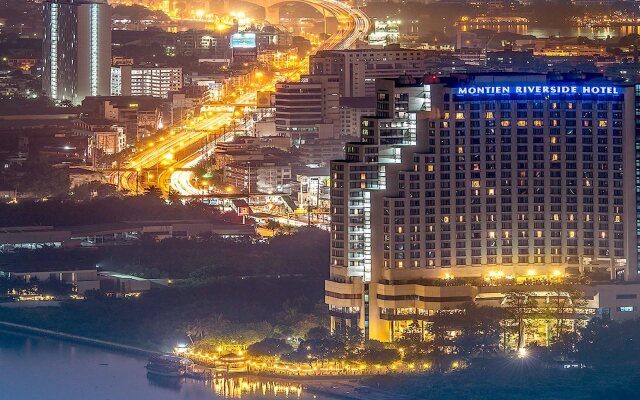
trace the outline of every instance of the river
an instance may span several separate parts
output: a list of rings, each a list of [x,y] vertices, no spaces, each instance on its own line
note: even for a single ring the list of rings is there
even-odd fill
[[[284,384],[251,378],[241,378],[230,380],[219,379],[209,382],[186,380],[177,383],[148,380],[145,369],[146,357],[139,356],[43,337],[0,330],[0,399],[15,400],[169,400],[177,399],[202,400],[232,398],[242,398],[260,400],[274,399],[327,400],[327,398],[306,393],[299,383]]]

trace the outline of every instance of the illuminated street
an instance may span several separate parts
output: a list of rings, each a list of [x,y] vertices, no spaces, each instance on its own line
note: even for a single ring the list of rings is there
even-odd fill
[[[183,160],[174,160],[175,151],[191,148],[208,137],[210,141],[231,139],[232,134],[225,138],[216,137],[225,126],[230,126],[234,120],[233,112],[215,111],[213,116],[201,116],[195,121],[191,121],[189,125],[172,129],[172,133],[158,142],[144,141],[138,146],[138,150],[121,171],[112,172],[109,179],[111,183],[117,184],[123,189],[133,193],[140,193],[143,188],[140,180],[143,174],[148,174],[147,182],[153,182],[166,193],[170,188],[182,195],[194,195],[203,194],[203,188],[194,187],[193,173],[187,170],[198,164],[204,155],[199,149]],[[344,3],[332,0],[306,0],[306,2],[325,9],[337,18],[339,25],[338,32],[330,36],[318,49],[348,49],[369,30],[369,20],[360,10],[352,8]],[[286,73],[284,77],[274,78],[256,89],[250,88],[236,88],[241,94],[233,101],[238,104],[255,104],[257,91],[273,91],[276,81],[294,79],[308,70],[308,57],[301,60],[296,68]],[[158,178],[153,174],[158,169]],[[167,171],[171,174],[167,180]]]

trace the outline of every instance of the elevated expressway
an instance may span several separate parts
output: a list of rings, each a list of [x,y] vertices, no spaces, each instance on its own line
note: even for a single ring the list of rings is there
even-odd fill
[[[155,178],[156,185],[166,192],[172,190],[182,195],[201,195],[203,191],[192,184],[193,172],[188,170],[198,164],[205,155],[204,151],[198,150],[181,159],[174,160],[176,153],[202,144],[207,138],[211,141],[232,139],[233,134],[222,133],[224,127],[229,126],[238,121],[230,107],[225,110],[220,110],[205,118],[191,122],[159,140],[140,148],[118,172],[112,172],[109,177],[110,182],[131,193],[141,192],[140,174],[155,171],[159,173]],[[337,0],[296,0],[321,8],[335,16],[338,22],[338,30],[315,50],[346,49],[350,48],[367,33],[370,27],[370,21],[363,12]],[[256,91],[273,91],[278,80],[282,80],[283,76],[269,80],[258,88],[237,88],[240,94],[233,103],[256,104]],[[285,76],[284,80],[289,79],[308,72],[308,58],[306,61]],[[210,145],[207,150],[213,150]]]

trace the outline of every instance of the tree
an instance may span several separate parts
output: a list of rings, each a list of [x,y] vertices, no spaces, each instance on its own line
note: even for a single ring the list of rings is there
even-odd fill
[[[356,357],[361,349],[364,340],[364,336],[362,331],[356,326],[352,326],[344,331],[336,334],[336,338],[341,342],[343,346],[347,356],[352,358]]]
[[[325,327],[319,326],[317,327],[311,328],[307,333],[305,337],[308,340],[321,340],[331,338],[331,334],[330,330]]]
[[[396,349],[390,348],[380,348],[376,346],[365,347],[362,357],[361,356],[362,361],[368,364],[379,365],[388,365],[400,360],[401,356],[400,352]]]
[[[506,303],[508,307],[508,314],[513,321],[516,328],[517,348],[519,350],[523,348],[524,331],[526,318],[536,306],[535,299],[525,292],[516,290],[506,294]]]
[[[167,194],[167,200],[170,205],[180,205],[181,201],[180,194],[172,188],[170,188]]]
[[[152,185],[145,189],[144,194],[145,196],[156,199],[161,199],[162,197],[162,190],[156,186]]]
[[[467,303],[463,309],[463,313],[457,315],[457,322],[461,333],[453,341],[459,354],[469,357],[485,356],[497,353],[499,350],[500,340],[504,330],[502,322],[505,317],[505,313],[504,309],[492,307],[479,307],[473,303]]]
[[[270,219],[266,222],[265,226],[267,230],[268,229],[274,232],[279,229],[280,229],[281,226],[280,223],[272,219]]]
[[[285,340],[272,338],[267,338],[263,340],[250,345],[247,349],[249,355],[258,357],[263,356],[278,356],[293,351],[293,347],[288,344]]]

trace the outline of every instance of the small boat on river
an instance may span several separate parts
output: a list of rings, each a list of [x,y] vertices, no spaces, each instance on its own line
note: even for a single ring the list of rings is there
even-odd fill
[[[186,373],[190,371],[193,365],[193,361],[172,355],[167,354],[163,355],[150,357],[146,366],[148,375],[176,378],[183,377]]]

